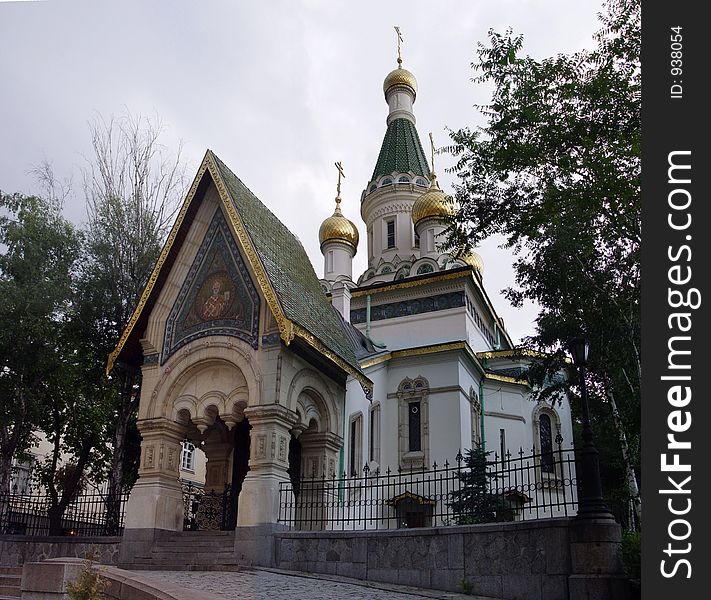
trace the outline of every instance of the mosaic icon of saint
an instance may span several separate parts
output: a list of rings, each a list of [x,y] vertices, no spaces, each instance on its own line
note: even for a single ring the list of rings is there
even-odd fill
[[[222,282],[220,278],[215,278],[212,282],[211,286],[212,294],[206,299],[201,308],[201,317],[206,320],[212,320],[219,319],[225,311],[228,304],[229,296],[229,291],[222,292]]]

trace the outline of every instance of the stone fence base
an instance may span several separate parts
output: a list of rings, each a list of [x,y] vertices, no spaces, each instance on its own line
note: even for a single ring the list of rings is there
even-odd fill
[[[121,537],[94,537],[38,536],[0,535],[0,566],[20,566],[27,562],[33,562],[60,557],[74,557],[84,559],[92,549],[98,553],[100,564],[114,565],[118,564],[118,560]]]
[[[275,566],[284,569],[338,575],[366,580],[469,593],[508,600],[615,600],[628,598],[628,588],[620,557],[621,528],[612,520],[583,521],[572,518],[560,518],[535,521],[465,526],[372,531],[314,532],[275,533]]]

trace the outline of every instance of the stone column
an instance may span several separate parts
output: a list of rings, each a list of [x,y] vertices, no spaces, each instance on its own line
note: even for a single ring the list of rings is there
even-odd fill
[[[274,404],[245,408],[245,414],[252,428],[250,435],[250,450],[249,471],[243,483],[239,498],[237,526],[247,526],[276,523],[279,515],[279,494],[280,484],[289,481],[288,470],[288,450],[291,430],[298,421],[298,415],[283,406]]]
[[[341,437],[332,433],[314,433],[306,431],[300,437],[302,449],[302,483],[296,503],[295,515],[297,528],[304,530],[322,530],[327,519],[332,516],[328,514],[328,506],[336,500],[338,492],[334,485],[334,477],[337,477],[338,454],[343,442]]]
[[[624,573],[620,547],[621,537],[621,527],[612,519],[577,519],[572,520],[570,529],[571,571],[568,581],[570,598],[593,598],[601,600],[627,600],[630,596],[629,580]]]
[[[184,514],[182,492],[179,480],[179,465],[181,449],[181,442],[185,434],[185,426],[163,417],[158,418],[139,420],[137,425],[142,438],[139,477],[131,492],[126,509],[126,529],[159,529],[177,531],[182,530]]]
[[[205,490],[222,493],[225,485],[231,482],[233,444],[228,440],[222,439],[228,435],[218,430],[215,430],[209,434],[204,444],[201,448],[205,454],[207,460],[205,480]]]

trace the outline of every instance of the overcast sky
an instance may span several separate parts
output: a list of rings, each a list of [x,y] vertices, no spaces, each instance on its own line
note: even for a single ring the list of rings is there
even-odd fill
[[[395,24],[402,31],[404,66],[415,74],[419,88],[414,110],[423,145],[432,130],[437,146],[448,144],[447,130],[483,123],[473,104],[486,104],[491,90],[471,82],[476,43],[486,41],[489,28],[502,32],[508,27],[524,35],[526,53],[539,58],[592,47],[602,0],[339,1],[335,0],[125,0],[109,2],[48,0],[0,2],[0,190],[30,193],[39,189],[29,170],[45,159],[51,162],[57,177],[74,179],[74,193],[65,207],[67,217],[79,224],[86,218],[79,174],[90,151],[87,123],[97,112],[106,117],[128,110],[135,114],[159,114],[166,127],[162,142],[173,148],[182,139],[191,179],[206,149],[211,148],[302,241],[320,277],[323,269],[317,234],[321,221],[332,213],[336,179],[335,160],[343,162],[346,176],[342,186],[343,212],[360,227],[361,245],[353,266],[356,279],[366,268],[365,227],[359,215],[359,196],[370,178],[385,131],[387,110],[382,91],[383,78],[396,66]],[[496,246],[501,240],[490,240],[479,250],[485,262],[484,284],[514,341],[533,332],[534,306],[513,310],[498,292],[514,282],[510,255]],[[453,160],[447,155],[436,158],[440,183],[451,192],[452,176],[443,171]]]

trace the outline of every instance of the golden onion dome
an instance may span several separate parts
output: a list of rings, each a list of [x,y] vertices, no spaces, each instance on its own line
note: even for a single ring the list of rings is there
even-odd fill
[[[417,89],[417,82],[415,76],[409,71],[400,66],[389,73],[384,80],[383,89],[384,93],[387,95],[388,90],[392,87],[398,85],[409,87],[416,96]]]
[[[324,243],[331,241],[339,241],[344,242],[352,246],[356,251],[359,240],[359,234],[357,229],[353,222],[344,217],[340,208],[340,197],[337,201],[337,205],[333,215],[325,219],[321,225],[319,231],[319,240],[322,247]]]
[[[412,220],[416,229],[420,222],[426,219],[436,219],[443,220],[453,215],[454,209],[452,201],[439,187],[434,174],[431,174],[431,181],[429,189],[418,198],[415,202],[412,209]]]
[[[465,254],[457,256],[458,259],[463,261],[471,266],[482,276],[484,271],[484,266],[482,257],[475,251],[471,251]]]

